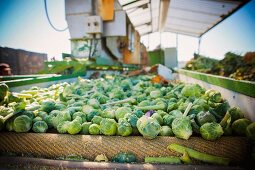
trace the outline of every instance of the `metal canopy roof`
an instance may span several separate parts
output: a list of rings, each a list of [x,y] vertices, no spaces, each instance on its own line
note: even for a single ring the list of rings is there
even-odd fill
[[[229,16],[245,4],[251,0],[119,0],[119,2],[122,7],[126,12],[131,22],[135,28],[141,36],[147,34],[154,32],[162,31],[187,35],[197,37],[201,37],[205,33]]]

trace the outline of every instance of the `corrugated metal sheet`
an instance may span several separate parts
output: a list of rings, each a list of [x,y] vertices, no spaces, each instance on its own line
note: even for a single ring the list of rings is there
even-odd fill
[[[147,34],[153,32],[162,31],[188,35],[198,37],[200,37],[209,30],[222,21],[231,14],[245,4],[251,0],[170,0],[168,10],[165,14],[161,9],[162,1],[168,1],[166,0],[141,0],[137,1],[133,0],[119,0],[122,7],[127,13],[127,14],[135,28],[139,33],[141,35]],[[165,18],[165,22],[162,30],[159,30],[159,25],[162,24],[160,18]]]

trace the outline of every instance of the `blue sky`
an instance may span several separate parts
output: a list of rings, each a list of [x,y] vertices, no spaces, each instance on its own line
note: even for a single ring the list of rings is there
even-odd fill
[[[69,31],[59,32],[54,31],[49,25],[45,15],[43,0],[0,0],[0,46],[23,49],[38,52],[47,53],[49,57],[55,56],[59,60],[63,52],[70,53],[70,38]],[[202,37],[200,53],[215,58],[221,59],[227,51],[231,51],[242,54],[248,51],[255,51],[255,47],[254,43],[255,37],[255,0],[253,0],[220,24],[211,30]],[[189,60],[198,49],[198,40],[197,38],[179,35],[178,44],[178,57],[180,61]],[[50,17],[53,23],[57,28],[61,29],[66,27],[64,3],[64,0],[48,0],[48,9]],[[175,35],[168,33],[168,36],[162,36],[170,39],[162,38],[166,47],[171,46],[175,46]],[[152,45],[152,47],[157,45],[155,40]]]

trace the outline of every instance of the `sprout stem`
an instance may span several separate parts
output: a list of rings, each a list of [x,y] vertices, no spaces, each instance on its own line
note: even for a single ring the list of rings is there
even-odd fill
[[[185,117],[186,117],[192,106],[192,103],[189,103],[183,115]]]
[[[145,157],[145,162],[148,163],[161,163],[176,164],[181,164],[181,161],[179,157],[171,156],[167,157]]]

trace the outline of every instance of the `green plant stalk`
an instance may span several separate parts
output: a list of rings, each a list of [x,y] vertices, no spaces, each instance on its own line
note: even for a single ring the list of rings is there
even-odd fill
[[[141,107],[137,106],[136,108],[140,110],[164,110],[165,109],[165,105],[163,104],[159,104],[159,105],[145,106],[139,106]]]
[[[171,156],[167,157],[145,157],[145,163],[161,163],[176,164],[181,164],[181,161],[179,157]]]
[[[192,103],[189,103],[184,113],[183,114],[184,117],[186,117],[192,106]]]
[[[227,125],[227,120],[232,116],[227,112],[223,118],[220,123],[220,124],[224,129]]]
[[[118,104],[129,103],[134,103],[136,100],[133,98],[128,98],[126,99],[113,102],[111,102],[103,104],[101,105],[105,106]]]
[[[198,160],[206,162],[211,163],[222,165],[228,165],[230,161],[230,159],[228,158],[216,156],[200,152],[184,146],[182,146],[178,144],[170,144],[167,148],[172,151],[175,151],[184,154],[185,152],[186,151],[190,157]]]

